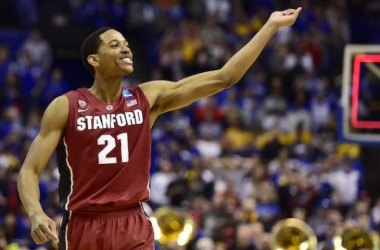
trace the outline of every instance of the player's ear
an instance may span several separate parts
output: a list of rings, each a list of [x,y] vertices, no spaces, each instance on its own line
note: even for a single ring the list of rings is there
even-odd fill
[[[87,58],[88,63],[94,67],[99,66],[99,56],[95,54],[91,54],[93,55],[89,55]]]

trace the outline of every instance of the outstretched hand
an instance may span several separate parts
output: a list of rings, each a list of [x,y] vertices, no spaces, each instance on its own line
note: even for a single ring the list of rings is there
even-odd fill
[[[292,25],[294,24],[302,8],[300,7],[296,9],[289,9],[282,11],[277,11],[272,13],[268,21],[269,22],[273,24],[278,28]]]

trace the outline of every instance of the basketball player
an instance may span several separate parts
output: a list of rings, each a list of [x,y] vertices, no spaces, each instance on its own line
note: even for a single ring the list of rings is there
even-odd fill
[[[144,83],[134,88],[123,89],[121,83],[123,76],[133,73],[133,57],[128,43],[121,33],[109,28],[100,29],[88,36],[82,45],[81,51],[84,64],[94,76],[94,85],[89,89],[81,88],[56,98],[47,108],[42,120],[40,132],[32,144],[19,175],[18,188],[22,202],[31,220],[31,234],[35,242],[39,244],[52,240],[59,241],[58,250],[154,250],[154,240],[152,226],[142,210],[140,203],[149,200],[149,174],[151,151],[151,141],[150,130],[159,115],[188,105],[199,99],[215,94],[237,83],[259,55],[269,40],[279,27],[293,25],[301,8],[272,13],[267,22],[251,41],[231,58],[223,68],[189,77],[177,82],[155,81]],[[60,175],[59,192],[61,204],[65,210],[58,237],[55,223],[45,214],[39,202],[39,177],[56,148]]]

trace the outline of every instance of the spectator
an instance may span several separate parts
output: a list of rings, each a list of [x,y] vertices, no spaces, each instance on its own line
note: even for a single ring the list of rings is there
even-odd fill
[[[47,80],[41,94],[43,107],[47,107],[47,105],[57,97],[65,93],[69,90],[68,84],[63,78],[63,74],[62,70],[58,68],[54,68],[51,72],[50,76]]]
[[[284,174],[289,171],[296,168],[296,166],[294,160],[288,158],[288,150],[287,148],[283,148],[279,150],[277,158],[271,161],[268,166],[268,172],[271,177],[274,181],[276,184]]]
[[[3,109],[7,107],[12,106],[19,108],[21,108],[21,88],[19,80],[15,73],[9,73],[5,76],[5,80],[4,84],[0,88],[0,101],[2,109]]]
[[[372,209],[371,213],[371,217],[373,218],[376,230],[380,230],[380,199],[377,199],[377,200],[374,207]]]
[[[338,201],[338,205],[340,205],[344,214],[346,214],[349,209],[356,203],[359,193],[359,185],[361,180],[361,176],[359,171],[353,168],[353,164],[352,159],[346,157],[342,162],[342,164],[339,169],[335,173],[329,183],[333,186],[337,193]]]
[[[311,111],[312,119],[314,126],[314,130],[319,130],[322,126],[326,125],[330,114],[330,106],[326,99],[325,92],[321,90],[321,91],[318,92],[316,97],[314,97],[311,101]]]
[[[9,70],[10,62],[9,48],[8,47],[4,45],[0,45],[0,87],[4,84],[6,76],[7,76]]]
[[[287,130],[291,132],[295,130],[299,124],[302,124],[303,129],[307,131],[311,130],[311,119],[310,114],[307,109],[306,102],[306,97],[304,93],[300,92],[296,94],[295,100],[293,106],[287,115],[287,119],[288,123]]]
[[[34,63],[42,68],[45,72],[50,69],[52,63],[53,57],[50,45],[47,41],[42,38],[39,30],[34,29],[30,33],[28,38],[24,42],[21,46],[18,52],[18,57],[20,61],[27,61],[31,60]],[[28,58],[30,55],[31,59]]]
[[[160,206],[167,205],[169,204],[169,200],[167,196],[167,189],[170,183],[176,179],[177,175],[173,172],[172,165],[170,161],[166,159],[162,159],[164,160],[161,160],[160,171],[153,174],[151,178],[151,186],[154,187],[151,191],[151,199],[152,205],[153,203],[155,207]]]
[[[25,116],[30,109],[37,106],[37,100],[41,83],[42,72],[42,68],[34,62],[30,54],[26,54],[23,61],[20,62],[17,66],[17,72],[16,70],[17,75],[20,80],[21,84],[22,108],[23,112]]]
[[[259,220],[263,223],[264,229],[268,233],[272,227],[278,219],[281,213],[281,209],[277,203],[277,194],[272,183],[268,182],[264,182],[258,187],[257,200],[258,201],[257,208],[257,212],[259,216]]]
[[[212,239],[211,238],[203,237],[198,240],[196,244],[196,250],[215,250],[215,245]]]
[[[286,107],[287,105],[285,100],[282,95],[282,83],[281,78],[277,76],[272,79],[271,84],[271,90],[269,95],[264,101],[262,109],[263,114],[262,117],[262,126],[266,131],[271,130],[277,126],[277,125],[281,126],[282,125],[284,126],[283,122],[285,122],[283,115],[285,114]]]
[[[294,212],[294,209],[301,209],[306,212],[305,213],[305,219],[308,219],[314,211],[314,208],[317,196],[316,190],[314,188],[310,183],[306,175],[300,174],[298,180],[298,181],[295,192],[292,195],[290,203],[289,211],[290,211]]]
[[[252,243],[252,230],[250,226],[242,224],[237,227],[236,238],[236,243],[229,249],[232,250],[255,250],[255,248],[253,244]]]
[[[231,5],[229,1],[225,0],[204,0],[205,2],[207,12],[209,16],[217,16],[218,22],[223,23],[227,22],[228,20],[228,16],[230,12],[231,8]]]

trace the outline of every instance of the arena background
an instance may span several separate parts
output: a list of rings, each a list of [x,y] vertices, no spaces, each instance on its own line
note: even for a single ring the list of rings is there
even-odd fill
[[[371,146],[345,142],[339,131],[341,108],[340,104],[344,47],[348,44],[380,44],[380,1],[372,0],[191,0],[54,0],[0,0],[0,249],[54,249],[50,242],[37,248],[30,236],[30,223],[18,197],[16,185],[17,175],[31,142],[38,132],[41,116],[46,107],[53,99],[69,90],[92,84],[92,78],[81,64],[79,49],[84,38],[97,28],[111,26],[122,32],[127,39],[134,54],[135,74],[124,79],[123,86],[134,86],[145,81],[157,79],[177,80],[190,75],[219,68],[263,26],[272,11],[302,6],[303,10],[294,26],[280,29],[251,69],[237,85],[213,97],[197,102],[186,108],[161,116],[152,130],[153,143],[150,210],[169,205],[178,206],[190,213],[197,225],[196,237],[186,248],[176,247],[172,249],[223,250],[235,250],[268,249],[270,230],[277,221],[287,217],[303,219],[314,229],[319,241],[319,249],[331,249],[332,237],[340,234],[345,227],[358,224],[369,230],[380,231],[379,167],[380,155],[376,143]],[[56,193],[59,175],[54,157],[41,177],[41,203],[47,214],[59,222],[62,213]]]

